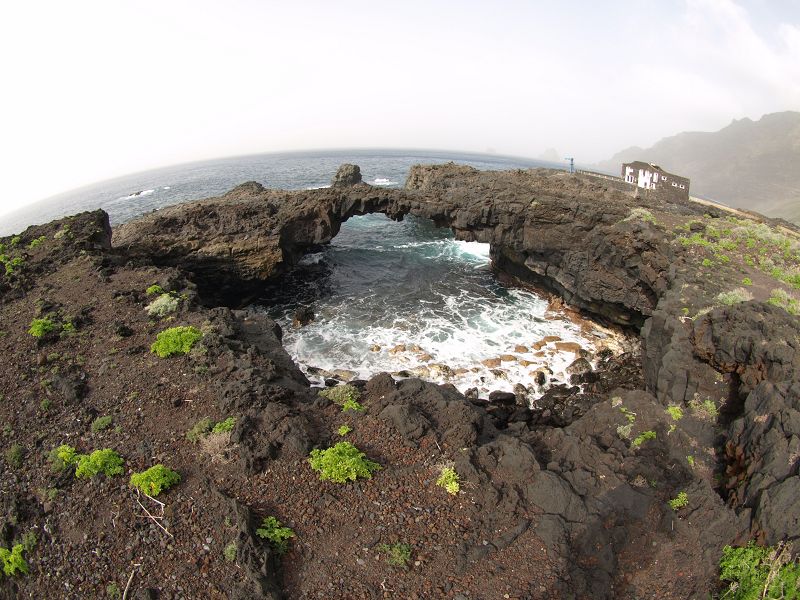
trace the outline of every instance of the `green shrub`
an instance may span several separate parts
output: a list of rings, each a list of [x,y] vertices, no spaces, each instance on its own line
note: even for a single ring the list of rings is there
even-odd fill
[[[231,432],[234,426],[236,421],[235,417],[231,416],[222,421],[215,424],[212,429],[212,433],[216,434],[219,433],[224,433]]]
[[[771,291],[768,301],[769,304],[782,308],[792,315],[800,315],[800,300],[794,297],[784,290],[780,288],[776,288]]]
[[[235,541],[227,544],[223,550],[223,555],[226,561],[230,562],[234,562],[236,560],[237,550],[237,546]]]
[[[705,420],[715,420],[718,415],[718,410],[716,405],[712,399],[698,400],[700,399],[696,397],[689,401],[689,406],[696,417]]]
[[[186,436],[187,440],[194,443],[198,441],[210,432],[213,426],[213,422],[210,418],[206,417],[195,423],[193,427],[187,431]]]
[[[43,398],[40,402],[40,409],[44,412],[48,412],[52,405],[52,401],[48,398]]]
[[[79,455],[77,453],[74,447],[65,444],[53,449],[50,453],[49,458],[51,464],[52,471],[63,471],[68,467],[77,464]]]
[[[153,295],[157,294],[160,295],[165,293],[165,292],[161,286],[157,284],[156,284],[149,286],[146,290],[146,295]]]
[[[145,308],[146,311],[150,317],[162,318],[176,311],[180,303],[180,299],[169,294],[162,294]]]
[[[653,224],[656,224],[656,220],[652,213],[648,210],[641,207],[634,207],[631,211],[628,217],[625,218],[624,221],[639,220]]]
[[[388,544],[380,544],[377,548],[381,551],[387,553],[387,557],[386,561],[390,566],[406,567],[411,558],[411,546],[408,544],[399,542],[390,545]]]
[[[671,499],[668,503],[670,507],[674,512],[688,505],[689,502],[687,493],[684,491],[680,491],[675,498]]]
[[[13,576],[19,573],[26,574],[30,571],[28,564],[23,557],[23,553],[24,549],[22,544],[15,544],[11,550],[0,547],[0,564],[2,564],[3,572],[6,576]]]
[[[275,516],[268,516],[263,519],[260,527],[256,529],[256,534],[260,537],[269,541],[271,546],[275,549],[278,554],[284,554],[288,549],[288,540],[296,535],[293,530],[284,526]]]
[[[112,423],[113,419],[109,414],[105,416],[98,417],[91,423],[91,431],[96,433],[104,430],[108,428]]]
[[[32,552],[35,548],[38,542],[37,534],[33,531],[29,531],[23,534],[19,542],[22,546],[25,552]]]
[[[344,436],[351,432],[352,428],[348,425],[344,424],[337,429],[337,434],[340,436]]]
[[[800,565],[797,559],[792,560],[790,546],[770,547],[766,548],[757,546],[751,541],[747,546],[738,548],[724,546],[720,563],[720,581],[729,582],[727,590],[720,597],[725,600],[754,600],[762,598],[796,600],[800,597]]]
[[[706,267],[710,267],[714,265],[713,261],[707,258],[704,258],[702,262],[702,266]]]
[[[13,443],[7,450],[5,454],[6,462],[13,468],[18,469],[22,467],[23,463],[23,449],[21,445],[17,443]]]
[[[155,497],[163,491],[171,487],[179,482],[181,478],[179,474],[161,464],[157,464],[143,472],[131,474],[130,483],[131,486],[150,496]]]
[[[354,400],[348,399],[342,405],[342,412],[350,410],[360,412],[365,410],[365,407],[358,402]]]
[[[75,475],[79,478],[83,477],[90,478],[102,473],[109,477],[120,474],[124,471],[122,466],[124,462],[117,452],[111,449],[94,450],[90,455],[77,455],[77,465]]]
[[[156,340],[151,347],[151,351],[162,358],[186,354],[190,352],[195,343],[202,339],[203,335],[201,331],[192,326],[180,326],[167,329],[159,333]]]
[[[122,597],[122,592],[120,592],[118,585],[113,582],[106,585],[106,595],[113,600],[117,600]]]
[[[328,480],[339,483],[344,483],[349,480],[354,481],[359,477],[370,479],[373,472],[381,468],[379,464],[365,458],[365,454],[348,442],[339,442],[334,446],[325,450],[314,449],[310,454],[309,461],[312,468],[320,474],[320,480]]]
[[[682,408],[676,405],[671,405],[666,408],[666,411],[674,421],[678,421],[683,418],[684,414]]]
[[[439,477],[436,482],[436,485],[442,487],[451,495],[456,495],[460,490],[460,477],[452,467],[446,467],[442,469]]]
[[[716,298],[717,302],[728,306],[747,301],[752,299],[752,294],[744,288],[736,288],[738,289],[720,293]]]
[[[343,384],[331,388],[327,388],[320,391],[319,395],[342,407],[347,402],[356,402],[360,397],[360,393],[357,388],[349,384]]]
[[[696,462],[694,456],[690,455],[687,455],[687,462],[691,468],[694,468]]]
[[[632,447],[638,447],[642,445],[645,441],[650,440],[656,439],[656,435],[655,431],[649,430],[643,432],[636,437],[632,442]]]
[[[5,275],[9,276],[13,275],[16,270],[22,266],[24,261],[21,257],[10,257],[4,254],[0,254],[0,264],[4,265],[5,269]]]
[[[28,248],[30,249],[34,249],[46,241],[46,236],[40,236],[40,237],[33,240],[29,243]]]
[[[752,286],[753,282],[752,281],[749,277],[744,277],[742,280],[742,285],[747,286]]]
[[[42,338],[49,333],[56,329],[55,323],[49,319],[44,318],[42,319],[33,319],[30,325],[28,332],[30,335],[38,339]]]

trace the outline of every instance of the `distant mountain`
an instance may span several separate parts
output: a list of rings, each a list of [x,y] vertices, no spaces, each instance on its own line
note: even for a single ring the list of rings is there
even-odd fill
[[[637,160],[658,164],[668,171],[691,178],[691,194],[715,200],[727,205],[756,211],[769,216],[781,217],[800,224],[800,112],[789,111],[765,115],[755,122],[747,118],[736,120],[718,132],[686,132],[662,139],[651,148],[631,147],[616,154],[609,160],[599,163],[596,167],[619,175],[622,163]]]

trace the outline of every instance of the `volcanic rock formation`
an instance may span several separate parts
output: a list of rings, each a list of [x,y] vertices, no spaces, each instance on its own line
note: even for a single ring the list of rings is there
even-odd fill
[[[403,534],[418,554],[410,570],[391,572],[393,589],[405,597],[492,597],[505,588],[523,597],[702,597],[716,589],[720,548],[755,537],[768,544],[800,537],[800,476],[800,325],[797,317],[767,303],[759,285],[753,287],[754,300],[726,306],[715,298],[741,281],[741,272],[720,266],[711,275],[702,265],[704,247],[682,243],[675,231],[728,222],[724,210],[687,203],[645,205],[594,178],[546,170],[485,172],[451,164],[413,167],[404,190],[379,189],[359,183],[358,168],[339,173],[336,188],[292,192],[268,190],[256,183],[243,184],[221,197],[164,209],[115,229],[111,248],[106,214],[98,212],[27,230],[16,243],[22,249],[43,235],[47,244],[26,252],[26,269],[0,280],[7,357],[20,347],[31,348],[13,364],[4,358],[3,393],[33,399],[22,380],[36,374],[53,350],[89,353],[89,361],[65,363],[46,388],[64,397],[55,428],[20,436],[29,447],[58,445],[91,405],[116,411],[120,422],[133,433],[117,440],[120,452],[145,465],[154,455],[173,461],[186,476],[163,523],[179,536],[168,543],[151,523],[125,510],[119,524],[138,534],[117,545],[75,533],[81,526],[94,535],[92,510],[77,493],[85,485],[64,477],[65,510],[8,508],[0,542],[7,543],[26,525],[64,531],[69,553],[48,545],[41,559],[66,571],[71,586],[94,593],[103,583],[72,574],[68,555],[91,556],[90,546],[98,543],[108,568],[129,572],[126,544],[142,568],[140,591],[151,588],[178,596],[206,588],[205,573],[212,573],[220,593],[235,597],[375,597],[387,577],[371,556]],[[597,356],[594,369],[576,368],[570,385],[552,387],[530,410],[510,397],[467,398],[450,385],[436,385],[412,378],[397,382],[386,374],[355,383],[366,411],[352,418],[356,437],[383,466],[370,480],[341,486],[316,481],[305,460],[311,449],[335,444],[341,409],[318,395],[280,345],[281,329],[266,316],[238,308],[266,281],[284,275],[302,255],[331,240],[347,218],[376,211],[398,220],[411,213],[452,229],[459,240],[489,242],[495,269],[560,296],[576,309],[640,334],[642,353]],[[144,313],[144,289],[153,282],[186,294],[175,319],[204,328],[203,351],[165,363],[142,353],[155,328]],[[185,429],[206,411],[237,417],[227,448],[198,463],[195,447],[177,438],[171,420]],[[255,536],[253,513],[279,512],[295,526],[299,538],[280,568],[267,544]],[[76,326],[97,340],[94,347],[70,336],[33,343],[24,330],[33,312],[76,317]],[[8,502],[26,502],[48,477],[43,459],[34,475],[10,478]],[[235,564],[226,565],[220,552],[202,555],[188,572],[182,565],[204,544],[218,543],[220,529],[235,542]],[[452,464],[464,483],[457,497],[429,493],[441,464]],[[48,590],[49,580],[42,575],[0,583],[0,590],[27,596]],[[21,430],[35,417],[35,409],[16,410],[5,404],[0,415]],[[139,371],[161,391],[130,395]],[[102,484],[95,502],[114,503],[119,486]],[[75,311],[86,289],[92,289],[102,302]],[[158,568],[150,552],[160,538],[169,549]],[[667,503],[684,491],[688,505],[674,509]],[[235,516],[228,527],[213,523],[228,510]],[[122,331],[126,329],[107,344],[100,332]]]

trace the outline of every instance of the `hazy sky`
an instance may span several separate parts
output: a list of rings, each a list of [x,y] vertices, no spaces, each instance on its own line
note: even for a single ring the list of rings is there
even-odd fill
[[[357,147],[395,147],[487,151],[535,157],[551,146],[583,163],[602,159],[629,145],[646,145],[683,130],[716,130],[741,117],[759,118],[764,113],[800,108],[800,0],[575,1],[567,3],[524,1],[279,1],[255,0],[5,1],[0,9],[0,169],[2,173],[0,213],[81,185],[132,172],[192,160],[270,151]]]

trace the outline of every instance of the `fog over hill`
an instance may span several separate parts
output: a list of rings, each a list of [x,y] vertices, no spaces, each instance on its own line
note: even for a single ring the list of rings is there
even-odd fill
[[[734,207],[752,210],[800,223],[800,112],[788,111],[765,115],[756,122],[748,118],[733,121],[730,125],[716,132],[684,132],[661,140],[649,149],[631,147],[598,164],[599,168],[619,174],[622,163],[638,160],[654,163],[671,172],[691,178],[691,193],[712,199]]]

